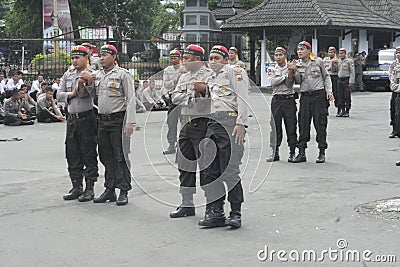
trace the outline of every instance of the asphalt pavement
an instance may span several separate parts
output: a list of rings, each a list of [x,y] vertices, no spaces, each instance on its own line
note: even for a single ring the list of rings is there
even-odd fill
[[[264,161],[269,155],[269,95],[253,93],[249,96],[252,112],[242,167],[245,201],[242,212],[243,227],[234,231],[228,228],[202,229],[197,224],[204,214],[204,195],[199,187],[195,199],[197,206],[195,217],[170,219],[169,214],[179,202],[178,173],[173,155],[164,156],[161,151],[166,148],[166,112],[138,113],[138,120],[141,130],[134,133],[131,143],[131,157],[134,189],[129,193],[129,205],[118,208],[114,203],[99,204],[64,201],[62,197],[70,188],[64,152],[65,123],[41,124],[19,127],[0,126],[0,139],[20,138],[24,140],[0,142],[0,266],[239,266],[400,266],[400,223],[398,219],[381,218],[356,211],[356,207],[361,204],[400,196],[399,168],[394,163],[400,159],[399,138],[389,140],[389,105],[390,93],[354,93],[350,118],[335,118],[336,110],[331,106],[328,127],[327,163],[315,164],[318,153],[314,128],[307,152],[307,163],[291,164],[285,160],[288,153],[285,135],[281,151],[281,161],[272,163]],[[100,163],[100,178],[94,189],[97,196],[103,191],[104,169]],[[344,257],[354,252],[362,256],[360,260]],[[372,262],[377,256],[392,261],[396,262]],[[229,213],[229,204],[225,205],[225,212]],[[310,251],[315,251],[315,258]]]

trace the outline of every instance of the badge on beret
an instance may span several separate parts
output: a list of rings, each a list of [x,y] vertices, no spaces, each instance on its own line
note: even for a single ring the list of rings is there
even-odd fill
[[[226,91],[227,93],[227,89],[224,87],[222,87],[221,90],[221,92],[225,93]]]

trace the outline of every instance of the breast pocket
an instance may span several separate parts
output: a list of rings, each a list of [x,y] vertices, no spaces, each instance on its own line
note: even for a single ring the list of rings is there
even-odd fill
[[[312,75],[313,78],[317,78],[321,76],[321,71],[319,67],[313,67],[311,71]]]
[[[107,88],[108,96],[113,97],[120,97],[122,95],[121,90],[121,86],[119,82],[108,82],[107,84]]]

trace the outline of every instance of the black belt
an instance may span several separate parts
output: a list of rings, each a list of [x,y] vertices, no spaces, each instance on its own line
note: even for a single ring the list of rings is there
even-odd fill
[[[273,98],[278,100],[282,100],[293,99],[295,98],[295,94],[275,94],[277,95],[273,95]]]
[[[92,110],[88,110],[88,111],[77,113],[68,113],[68,120],[72,120],[81,119],[94,115],[94,111]]]
[[[344,81],[350,78],[351,77],[339,77],[338,79],[342,81]]]
[[[324,93],[325,93],[325,89],[321,89],[319,90],[307,91],[301,92],[301,95],[304,96],[313,96],[318,95]]]
[[[98,119],[103,121],[107,121],[116,120],[122,118],[126,117],[125,116],[125,111],[120,111],[122,112],[118,112],[109,114],[98,114]]]

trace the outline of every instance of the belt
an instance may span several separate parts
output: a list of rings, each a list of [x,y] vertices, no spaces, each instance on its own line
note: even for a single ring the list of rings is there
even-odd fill
[[[218,111],[212,114],[211,113],[211,117],[217,120],[229,119],[230,120],[235,119],[235,121],[238,116],[238,113],[234,111]]]
[[[325,91],[324,89],[318,89],[320,90],[307,91],[301,92],[301,95],[304,96],[313,96],[318,95],[326,92]]]
[[[181,115],[181,117],[180,117],[182,122],[189,123],[194,122],[198,122],[202,120],[207,120],[209,119],[208,115]]]
[[[88,117],[92,115],[94,115],[94,111],[92,110],[88,110],[88,111],[77,113],[68,113],[68,120],[72,120],[81,119]]]
[[[295,94],[275,94],[277,95],[273,95],[273,98],[278,100],[282,100],[293,99],[295,98]]]
[[[122,118],[126,117],[125,116],[125,111],[120,111],[122,112],[118,112],[109,114],[98,114],[98,119],[103,121],[107,121],[116,120]]]
[[[351,77],[338,77],[339,80],[344,81],[350,78]]]

